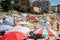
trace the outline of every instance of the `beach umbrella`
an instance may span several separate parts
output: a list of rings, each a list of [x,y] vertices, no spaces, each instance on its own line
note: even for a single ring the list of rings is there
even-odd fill
[[[6,34],[1,37],[0,36],[0,40],[22,40],[27,39],[28,35],[24,34],[25,33],[14,31],[16,32],[10,32]]]
[[[42,22],[41,20],[40,24],[47,27],[50,27],[50,23],[48,21],[44,21]]]
[[[37,37],[44,36],[58,36],[58,34],[50,28],[46,27],[41,27],[41,28],[33,31],[33,34],[39,36]]]
[[[6,31],[6,33],[16,31],[21,32],[27,34],[31,33],[30,32],[30,29],[25,27],[19,26],[20,27],[16,27],[18,26],[14,27],[11,29]]]
[[[14,21],[13,23],[14,20],[13,19],[14,17],[9,16],[5,16],[5,20],[4,24],[7,25],[14,26]]]
[[[2,25],[1,21],[0,23],[0,27]]]
[[[49,19],[51,18],[47,17],[43,19],[46,21],[51,20]]]
[[[13,19],[14,17],[9,16],[5,16],[6,20],[9,21],[13,21]]]
[[[14,22],[12,21],[5,21],[3,24],[5,25],[14,26]]]
[[[12,26],[6,25],[1,25],[0,27],[0,31],[4,31],[3,30],[5,31],[8,30],[12,28]]]

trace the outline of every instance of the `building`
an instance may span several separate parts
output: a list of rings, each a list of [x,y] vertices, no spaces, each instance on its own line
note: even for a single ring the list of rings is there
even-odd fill
[[[58,7],[58,11],[60,14],[60,5],[56,6]]]
[[[39,1],[34,1],[32,4],[34,5],[32,6],[39,7]]]
[[[40,3],[40,7],[42,11],[47,11],[47,12],[51,11],[51,6],[50,1],[41,1]]]
[[[58,8],[57,6],[52,6],[51,9],[52,10],[50,11],[57,12]]]
[[[51,4],[49,0],[40,0],[33,2],[33,6],[37,6],[37,7],[41,8],[41,11],[47,11],[47,12],[51,11]]]
[[[33,10],[36,12],[40,12],[41,10],[40,6],[39,3],[40,5],[39,1],[35,1],[31,4],[33,4]]]

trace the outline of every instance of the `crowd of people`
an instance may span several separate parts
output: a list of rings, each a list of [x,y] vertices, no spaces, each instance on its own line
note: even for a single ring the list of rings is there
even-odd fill
[[[54,17],[46,15],[45,16],[37,17],[35,17],[37,16],[32,13],[29,13],[29,14],[25,16],[23,15],[18,16],[20,17],[11,15],[7,15],[1,16],[0,14],[0,24],[1,28],[0,26],[0,32],[6,32],[3,34],[6,34],[10,32],[17,31],[22,32],[29,35],[30,32],[36,29],[43,27],[47,27],[53,29],[55,25],[56,25],[56,26],[59,32],[59,25],[60,27],[59,21],[60,20],[58,20]],[[55,24],[55,22],[56,22],[56,23]],[[10,27],[10,28],[9,29],[9,27]]]

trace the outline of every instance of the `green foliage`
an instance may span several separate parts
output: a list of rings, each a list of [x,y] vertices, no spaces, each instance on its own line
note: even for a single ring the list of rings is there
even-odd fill
[[[21,12],[26,12],[30,11],[29,2],[28,1],[30,0],[21,0],[16,4],[15,5],[15,9]],[[19,0],[15,0],[15,2],[17,1]]]
[[[44,10],[40,12],[40,14],[44,14],[49,13],[45,10]]]
[[[34,12],[33,7],[28,8],[31,10],[28,12],[33,12],[33,10]]]
[[[4,0],[6,1],[2,1],[1,5],[4,10],[7,11],[12,9],[12,7],[11,0]]]
[[[45,10],[42,12],[47,13],[49,13]]]
[[[24,10],[22,11],[26,12],[28,8],[28,6],[24,5],[20,5],[22,9],[20,10]]]
[[[40,11],[40,14],[44,14],[43,10],[41,13]]]
[[[37,15],[41,14],[39,12],[35,12],[36,16]]]
[[[17,5],[15,6],[18,11],[23,12],[27,12],[29,8],[29,6],[20,4],[21,5]]]

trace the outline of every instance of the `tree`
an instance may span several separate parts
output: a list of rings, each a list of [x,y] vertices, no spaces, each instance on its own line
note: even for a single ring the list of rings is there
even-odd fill
[[[11,1],[13,0],[4,0],[6,1],[2,1],[1,5],[4,10],[7,11],[12,9],[12,6]]]
[[[13,0],[17,3],[15,5],[15,9],[16,9],[21,12],[27,12],[29,9],[29,0]]]

